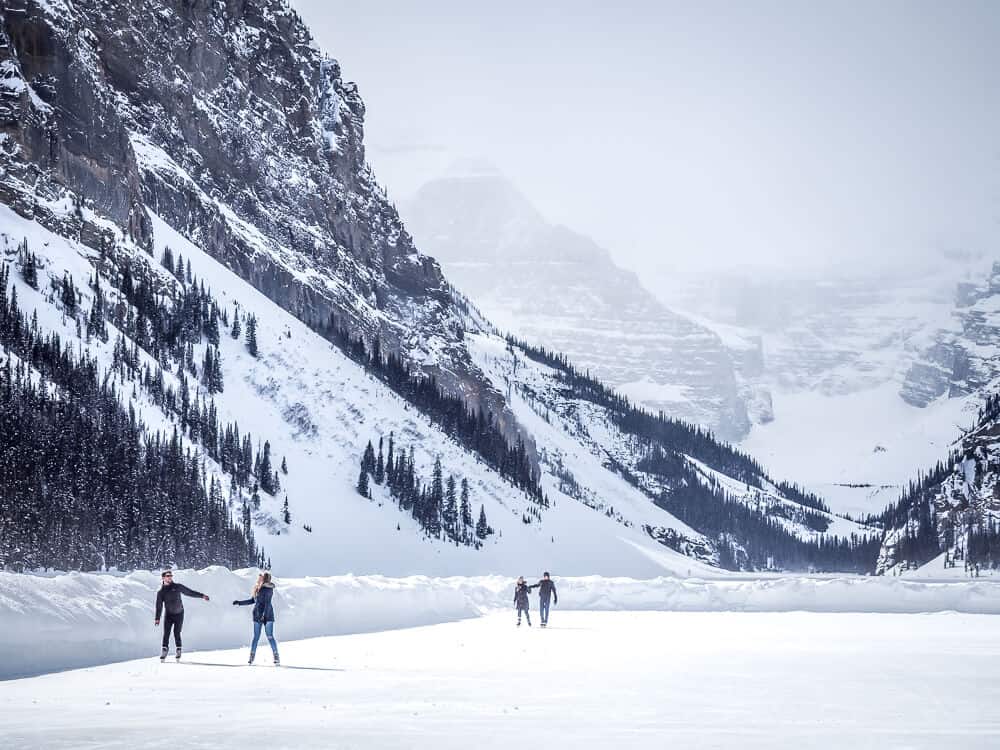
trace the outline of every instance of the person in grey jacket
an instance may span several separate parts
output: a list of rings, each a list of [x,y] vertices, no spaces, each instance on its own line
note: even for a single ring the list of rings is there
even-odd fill
[[[517,580],[514,595],[514,603],[517,609],[517,626],[520,626],[522,611],[530,628],[531,624],[529,610],[529,588],[523,576],[520,576]]]
[[[253,664],[256,649],[263,628],[272,650],[275,665],[279,665],[280,661],[276,642],[273,632],[275,618],[272,600],[274,592],[274,585],[270,572],[265,572],[260,574],[253,590],[251,598],[244,600],[234,600],[232,604],[236,606],[255,605],[252,612],[254,632],[248,664]]]
[[[537,583],[530,586],[529,589],[539,588],[539,608],[542,628],[547,627],[550,603],[550,597],[553,604],[558,604],[558,598],[555,585],[550,576],[549,572],[545,571],[542,580]]]

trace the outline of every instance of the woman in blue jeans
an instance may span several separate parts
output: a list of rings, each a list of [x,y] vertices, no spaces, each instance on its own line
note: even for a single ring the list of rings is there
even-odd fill
[[[260,574],[252,592],[252,598],[245,600],[234,600],[232,605],[254,605],[253,613],[254,633],[248,664],[253,664],[257,645],[263,628],[272,649],[275,666],[280,664],[277,646],[273,633],[273,629],[275,618],[272,603],[274,588],[270,572],[265,572]]]

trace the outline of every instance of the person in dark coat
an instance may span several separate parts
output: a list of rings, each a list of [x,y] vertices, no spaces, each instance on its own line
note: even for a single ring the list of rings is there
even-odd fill
[[[252,613],[254,632],[248,664],[253,664],[258,643],[263,627],[272,650],[275,666],[280,664],[278,649],[273,633],[275,617],[272,602],[274,586],[270,572],[265,572],[260,574],[252,593],[252,598],[245,600],[234,600],[232,604],[237,606],[254,605]]]
[[[159,626],[163,610],[166,610],[163,629],[162,646],[160,661],[164,661],[167,655],[170,633],[173,628],[176,651],[176,659],[180,661],[182,649],[181,631],[184,619],[184,609],[181,595],[200,598],[209,602],[208,596],[173,581],[172,571],[168,570],[161,573],[161,588],[157,594],[156,600],[154,626]]]
[[[539,588],[539,608],[542,628],[546,628],[548,619],[550,603],[550,597],[553,604],[558,604],[558,598],[554,582],[551,580],[549,572],[545,571],[542,580],[537,583],[530,586],[529,589]]]
[[[520,626],[522,611],[529,627],[531,626],[529,610],[529,588],[522,575],[517,580],[514,595],[514,602],[517,609],[517,626]]]

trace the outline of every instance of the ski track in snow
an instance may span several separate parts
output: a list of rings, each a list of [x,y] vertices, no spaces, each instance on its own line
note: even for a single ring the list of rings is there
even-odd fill
[[[84,748],[418,748],[668,748],[908,748],[996,748],[1000,742],[1000,719],[994,709],[1000,700],[1000,654],[994,617],[957,614],[932,615],[567,612],[553,608],[549,630],[514,626],[513,612],[415,629],[283,642],[280,619],[276,630],[284,666],[274,669],[266,642],[258,651],[258,664],[246,667],[247,650],[199,651],[196,637],[187,635],[183,662],[162,664],[154,657],[107,666],[0,683],[0,735],[11,750]]]

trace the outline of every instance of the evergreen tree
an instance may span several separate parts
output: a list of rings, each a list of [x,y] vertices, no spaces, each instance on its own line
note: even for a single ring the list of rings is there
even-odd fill
[[[390,433],[388,449],[385,465],[385,472],[386,478],[389,484],[393,486],[395,479],[394,445],[393,433]]]
[[[376,460],[373,446],[371,441],[369,441],[362,456],[362,468],[369,473],[374,473],[376,469]]]
[[[383,439],[380,437],[377,457],[374,470],[374,475],[373,477],[376,484],[382,485],[385,477],[385,469],[383,453]]]
[[[370,496],[368,473],[363,466],[360,471],[358,482],[356,488],[359,494],[364,497],[369,498]]]
[[[270,455],[270,446],[269,441],[265,441],[261,454],[257,462],[257,468],[255,472],[259,478],[261,489],[269,494],[276,495],[277,489],[275,482],[276,475],[272,467]]]
[[[458,511],[458,505],[456,483],[453,475],[449,475],[446,484],[445,494],[442,514],[443,526],[450,537],[456,538],[460,537],[458,523],[459,518]]]
[[[441,517],[444,501],[444,489],[443,472],[440,457],[436,457],[434,464],[431,487],[427,496],[424,500],[423,509],[424,526],[432,536],[439,536],[441,529]]]
[[[77,311],[77,303],[78,301],[76,289],[72,277],[67,273],[65,273],[60,284],[60,300],[66,314],[71,317],[75,316]]]
[[[481,505],[480,512],[475,531],[478,539],[483,540],[490,534],[490,528],[487,522],[484,505]]]
[[[37,265],[37,259],[34,253],[29,251],[26,238],[19,251],[19,261],[22,277],[29,286],[34,289],[38,290]]]
[[[105,301],[103,291],[101,287],[99,274],[97,274],[93,285],[94,295],[94,300],[88,317],[87,330],[88,337],[92,336],[96,336],[107,342],[108,337],[105,320]]]
[[[237,340],[240,338],[241,334],[240,316],[238,311],[234,313],[233,323],[231,331],[231,339]]]
[[[250,315],[247,321],[246,346],[249,353],[254,357],[258,357],[258,347],[256,331],[257,331],[257,322],[254,315]]]
[[[289,504],[287,494],[284,499],[282,514],[283,520],[286,525],[291,523],[291,517],[289,509]]]
[[[175,273],[173,255],[171,248],[169,246],[165,246],[162,258],[161,259],[161,264],[172,276]]]
[[[464,477],[461,482],[460,511],[460,520],[463,531],[472,527],[473,523],[469,492],[468,480]]]

